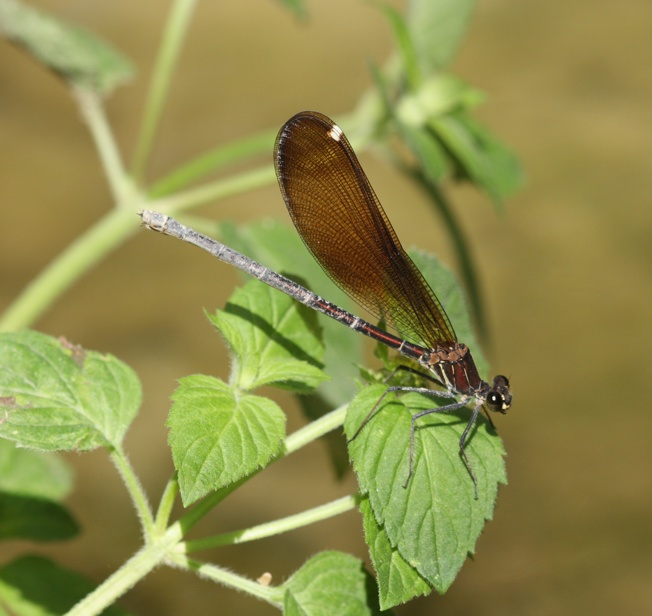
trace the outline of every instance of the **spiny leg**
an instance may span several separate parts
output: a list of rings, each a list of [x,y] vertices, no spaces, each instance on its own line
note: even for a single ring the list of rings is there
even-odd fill
[[[478,486],[475,474],[465,451],[466,440],[471,430],[477,419],[481,405],[482,404],[476,404],[469,421],[461,436],[459,444],[460,452],[466,467],[473,481],[475,496],[475,500],[478,500]]]
[[[347,440],[347,445],[357,438],[357,437],[379,408],[382,402],[389,393],[396,392],[407,392],[418,393],[431,396],[445,398],[451,398],[455,397],[455,393],[447,390],[434,390],[429,388],[423,387],[390,386],[382,395],[360,425],[352,437]]]
[[[465,398],[460,401],[442,407],[438,407],[421,411],[413,415],[411,419],[410,444],[409,461],[409,469],[408,476],[403,486],[404,490],[407,486],[413,473],[413,466],[415,442],[416,420],[426,415],[437,413],[451,412],[463,407],[468,403],[468,398]],[[475,484],[475,478],[472,472],[471,474]],[[427,391],[431,392],[434,390],[429,390]],[[453,397],[453,393],[450,397]]]

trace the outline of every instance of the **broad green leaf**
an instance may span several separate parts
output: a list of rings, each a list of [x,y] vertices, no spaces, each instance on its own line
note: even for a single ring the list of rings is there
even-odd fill
[[[55,454],[19,448],[12,442],[0,439],[0,492],[41,498],[49,500],[60,501],[71,491],[73,477],[70,466],[60,457]]]
[[[255,224],[238,226],[226,223],[219,224],[219,237],[226,244],[272,269],[295,279],[310,281],[310,287],[328,300],[345,307],[351,304],[344,293],[333,284],[308,252],[295,230],[286,225],[269,219]],[[332,379],[321,383],[316,392],[300,396],[299,401],[307,417],[312,420],[350,400],[357,390],[355,380],[358,374],[358,365],[362,360],[363,337],[324,315],[317,315],[325,346],[325,353],[315,357],[325,363],[325,371]],[[348,470],[348,455],[340,435],[328,434],[325,440],[330,450],[336,470],[340,475]],[[206,227],[205,232],[211,235],[211,229]]]
[[[383,529],[375,520],[368,497],[361,499],[360,508],[362,514],[366,542],[369,547],[371,559],[376,571],[376,578],[379,589],[380,608],[385,610],[410,600],[421,595],[427,596],[432,589],[430,584],[413,568],[407,563],[396,549],[392,547]]]
[[[112,356],[85,350],[64,340],[58,340],[36,332],[25,331],[0,335],[0,436],[13,441],[22,446],[46,450],[88,450],[101,446],[119,447],[131,422],[136,414],[141,402],[140,384],[135,374],[129,367]]]
[[[167,423],[169,430],[169,439],[183,501],[186,506],[212,491],[227,485],[251,473],[266,464],[279,450],[285,434],[285,416],[280,408],[271,400],[251,395],[237,394],[226,384],[210,376],[195,375],[182,379],[172,397],[173,403]]]
[[[424,74],[430,74],[433,70],[440,69],[450,64],[466,32],[475,4],[475,0],[410,0],[408,7],[406,19],[419,60]]]
[[[43,64],[74,84],[90,88],[101,94],[106,94],[130,78],[133,73],[133,67],[127,59],[94,34],[84,29],[65,22],[41,10],[32,7],[16,0],[0,0],[0,34],[25,49]]]
[[[248,226],[220,225],[221,236],[225,243],[255,259],[267,267],[291,277],[299,276],[303,280],[309,281],[310,288],[329,301],[346,308],[352,308],[351,302],[343,292],[333,284],[307,250],[295,230],[288,225],[269,220]],[[356,365],[362,362],[363,337],[329,318],[319,314],[319,322],[322,329],[325,348],[323,360],[326,373],[332,378],[320,385],[318,392],[326,400],[329,407],[333,408],[347,402],[356,392],[355,378],[357,374]]]
[[[16,495],[0,492],[0,540],[17,539],[24,539],[34,541],[55,541],[68,539],[76,535],[79,530],[78,525],[67,510],[62,506],[52,501],[36,498]]]
[[[417,423],[412,477],[404,488],[409,469],[411,416],[419,411],[442,405],[447,401],[415,394],[406,394],[399,397],[390,394],[383,402],[369,422],[348,446],[362,493],[368,495],[376,522],[383,527],[391,544],[409,564],[437,590],[442,593],[450,586],[469,553],[473,553],[475,544],[486,520],[491,519],[499,483],[506,482],[501,441],[489,427],[485,418],[479,418],[467,441],[466,452],[478,482],[478,500],[474,500],[474,487],[470,476],[460,457],[459,440],[469,418],[470,410],[466,408],[452,413],[430,414],[419,419]],[[345,424],[346,435],[351,438],[383,393],[386,387],[375,385],[364,389],[350,404]]]
[[[232,384],[242,390],[249,391],[270,383],[296,391],[308,391],[329,377],[318,367],[324,352],[315,312],[280,292],[254,279],[233,293],[224,311],[218,310],[215,315],[208,316],[226,338],[234,357],[231,380]]]
[[[0,567],[0,606],[5,609],[0,613],[15,616],[55,616],[66,613],[77,603],[95,588],[91,581],[77,573],[59,566],[49,559],[38,556],[23,556]],[[129,613],[118,606],[113,605],[102,612],[102,616],[128,616]]]
[[[282,585],[285,590],[284,616],[331,616],[335,613],[339,616],[359,616],[379,614],[377,590],[370,575],[365,571],[363,563],[351,555],[335,551],[321,552],[310,559]]]

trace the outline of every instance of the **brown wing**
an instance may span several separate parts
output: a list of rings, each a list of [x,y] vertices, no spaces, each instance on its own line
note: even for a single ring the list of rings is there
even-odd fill
[[[295,226],[306,246],[332,280],[360,305],[379,318],[384,318],[412,342],[428,348],[457,340],[453,328],[440,302],[414,263],[402,247],[351,146],[341,130],[328,117],[316,112],[302,112],[290,119],[279,132],[274,151],[276,172],[283,197]]]

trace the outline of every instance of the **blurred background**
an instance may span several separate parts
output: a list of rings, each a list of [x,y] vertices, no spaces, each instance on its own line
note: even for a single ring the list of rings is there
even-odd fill
[[[475,560],[467,563],[446,596],[431,595],[395,610],[400,614],[639,614],[652,612],[652,416],[646,394],[652,375],[648,362],[652,292],[652,73],[651,4],[645,0],[606,1],[481,0],[452,71],[489,94],[478,115],[520,155],[529,177],[526,185],[498,215],[484,196],[469,188],[445,187],[471,241],[482,279],[493,343],[489,353],[493,371],[507,374],[513,383],[514,406],[497,425],[506,447],[509,485],[501,487],[495,516],[479,539]],[[368,61],[383,62],[392,48],[390,29],[380,12],[367,3],[338,0],[309,2],[310,20],[300,24],[276,2],[242,0],[228,3],[199,3],[169,100],[149,173],[152,180],[209,148],[280,125],[299,109],[316,109],[333,116],[348,113],[371,84]],[[144,406],[129,435],[126,448],[154,504],[172,471],[164,424],[176,378],[193,373],[228,376],[228,352],[201,312],[222,306],[239,280],[236,273],[186,246],[143,231],[78,281],[33,327],[90,348],[114,354],[132,366],[143,380]],[[111,201],[92,141],[65,87],[24,53],[3,43],[0,58],[0,307],[5,307],[48,262],[109,209]],[[140,533],[127,496],[105,453],[65,456],[76,469],[76,487],[68,502],[84,529],[71,543],[36,548],[101,582],[139,547]],[[32,3],[95,31],[133,59],[140,73],[108,101],[108,112],[124,155],[130,157],[168,2],[53,0]],[[333,476],[324,445],[318,442],[273,466],[238,491],[196,529],[197,535],[225,532],[294,513],[354,491],[352,476],[340,483]],[[269,570],[279,583],[319,550],[342,549],[367,559],[358,513],[354,513],[276,538],[199,556],[254,578]],[[278,613],[265,604],[175,571],[158,569],[120,601],[139,614]],[[423,196],[404,176],[368,155],[362,162],[403,243],[432,251],[454,265],[444,227]],[[287,217],[277,187],[273,186],[201,210],[216,218],[243,221]],[[289,431],[304,424],[292,397],[274,394],[289,414]],[[15,545],[1,559],[25,551],[26,545]]]

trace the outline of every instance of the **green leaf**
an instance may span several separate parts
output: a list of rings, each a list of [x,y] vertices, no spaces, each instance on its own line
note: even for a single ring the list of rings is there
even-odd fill
[[[433,70],[440,69],[450,64],[466,32],[475,4],[475,0],[438,0],[434,2],[430,0],[410,0],[406,20],[411,33],[413,42],[424,74],[430,74]]]
[[[69,512],[62,506],[51,501],[35,498],[8,494],[0,492],[0,540],[15,539],[23,539],[35,541],[55,541],[68,539],[78,534],[79,527]]]
[[[133,67],[125,57],[95,35],[84,29],[67,23],[51,15],[15,0],[0,0],[0,34],[25,49],[43,64],[74,84],[95,90],[101,94],[106,94],[129,79],[133,73]]]
[[[467,441],[466,452],[478,482],[478,500],[474,500],[474,487],[470,476],[460,457],[459,446],[461,435],[469,419],[470,410],[465,408],[452,413],[432,414],[420,418],[417,423],[412,477],[404,488],[409,469],[411,416],[419,411],[443,405],[448,401],[415,394],[403,394],[399,399],[394,395],[387,396],[369,422],[348,446],[362,493],[368,495],[377,524],[382,525],[391,544],[409,564],[441,594],[451,585],[469,553],[473,553],[475,544],[486,520],[491,518],[499,484],[506,482],[501,441],[489,427],[483,416],[479,418]],[[374,385],[363,390],[350,405],[345,424],[346,435],[351,438],[385,391],[386,387]]]
[[[310,282],[310,288],[326,299],[345,308],[351,305],[350,300],[337,286],[333,284],[307,250],[295,230],[284,224],[268,220],[256,224],[244,226],[220,224],[221,237],[226,244],[240,251],[268,267],[291,277],[299,277]],[[320,386],[318,392],[324,399],[328,407],[333,408],[350,400],[357,390],[354,379],[357,373],[355,366],[362,361],[363,337],[330,318],[318,314],[319,323],[322,329],[325,348],[323,359],[325,372],[332,378]]]
[[[366,542],[369,547],[371,559],[376,571],[376,577],[379,588],[380,606],[383,611],[421,595],[426,596],[431,592],[432,588],[422,576],[403,559],[398,550],[392,547],[383,529],[375,520],[368,497],[364,497],[360,504],[360,510],[363,516],[363,522]]]
[[[324,350],[315,312],[280,292],[256,280],[252,280],[241,289],[237,289],[231,297],[224,311],[218,310],[215,315],[208,316],[226,338],[234,357],[231,381],[234,386],[247,391],[272,383],[294,391],[309,391],[328,378],[319,366]]]
[[[226,224],[220,224],[221,238],[228,245],[255,259],[266,266],[299,281],[306,280],[310,282],[308,286],[330,301],[345,308],[351,304],[349,298],[328,278],[319,265],[309,253],[295,230],[284,224],[271,220],[267,220],[255,224],[238,226]],[[362,360],[364,338],[331,318],[316,313],[326,347],[323,359],[325,370],[331,379],[322,383],[315,392],[299,397],[299,402],[306,417],[313,420],[350,400],[358,390],[355,380],[358,374],[358,366]],[[336,473],[341,476],[349,470],[348,455],[345,445],[339,434],[329,433],[324,440],[329,450]]]
[[[0,606],[5,609],[1,614],[11,614],[17,616],[54,616],[66,613],[79,601],[94,589],[93,582],[75,572],[60,567],[50,560],[39,556],[24,556],[0,567]],[[128,612],[115,605],[103,611],[102,616],[128,616]]]
[[[101,446],[119,448],[129,426],[136,414],[141,402],[140,384],[135,374],[129,367],[112,356],[85,350],[62,339],[58,340],[36,332],[25,331],[0,335],[0,436],[13,441],[22,446],[46,450],[88,450]]]
[[[72,486],[72,472],[69,465],[60,457],[49,453],[17,448],[14,443],[0,439],[0,491],[13,494],[43,498],[49,500],[60,501],[69,493]]]
[[[372,578],[365,570],[362,562],[349,554],[333,551],[318,553],[308,561],[281,586],[285,589],[284,616],[331,616],[335,613],[339,616],[360,616],[380,613],[375,585]]]
[[[266,464],[279,450],[285,434],[285,416],[280,408],[271,400],[251,395],[236,394],[228,385],[210,376],[195,375],[182,379],[172,397],[173,403],[167,423],[169,430],[169,438],[183,502],[187,506],[211,491],[227,485],[249,474]]]

